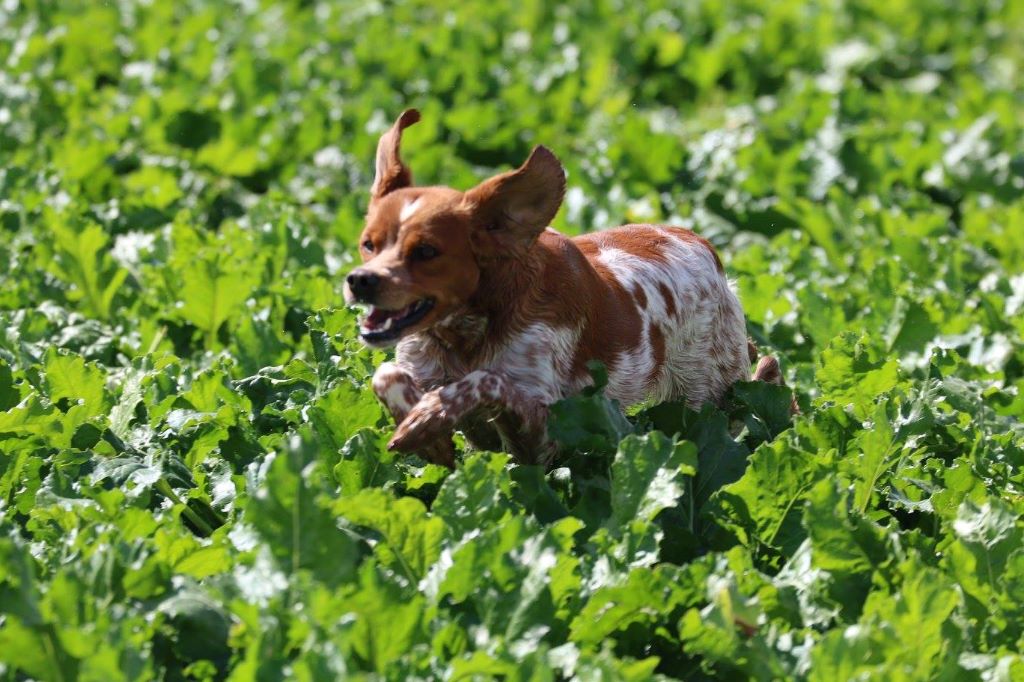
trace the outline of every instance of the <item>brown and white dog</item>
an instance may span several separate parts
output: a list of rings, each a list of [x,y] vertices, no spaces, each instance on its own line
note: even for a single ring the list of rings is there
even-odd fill
[[[359,324],[362,341],[377,348],[397,344],[395,361],[383,364],[374,375],[373,388],[399,425],[388,447],[453,467],[452,431],[460,428],[475,447],[507,450],[521,462],[549,464],[554,452],[546,433],[547,406],[589,385],[588,361],[598,360],[608,368],[606,395],[626,406],[647,400],[684,399],[690,406],[720,402],[732,383],[748,378],[755,351],[748,343],[743,312],[711,244],[687,229],[652,225],[630,225],[569,239],[548,227],[562,203],[566,176],[558,159],[544,146],[537,146],[523,165],[463,192],[445,187],[416,187],[399,153],[402,130],[420,119],[417,110],[406,110],[379,141],[371,200],[359,247],[363,263],[346,277],[346,301],[369,307]],[[759,365],[754,378],[781,383],[778,362],[766,356]]]

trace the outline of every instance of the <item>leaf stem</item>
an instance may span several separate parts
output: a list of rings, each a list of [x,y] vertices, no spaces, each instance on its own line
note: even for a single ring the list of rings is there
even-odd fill
[[[171,488],[165,479],[161,478],[155,486],[156,490],[170,499],[176,504],[181,505],[183,513],[188,519],[194,525],[206,536],[212,535],[214,530],[185,503],[181,499]]]

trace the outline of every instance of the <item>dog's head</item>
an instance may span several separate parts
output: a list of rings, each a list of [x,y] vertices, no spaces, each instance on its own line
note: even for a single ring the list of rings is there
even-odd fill
[[[376,157],[376,171],[364,230],[360,238],[359,250],[363,263],[346,276],[345,300],[367,306],[369,311],[360,320],[361,339],[370,346],[390,346],[404,336],[427,329],[464,308],[477,293],[483,270],[511,259],[528,257],[530,249],[558,211],[565,191],[565,173],[558,159],[546,148],[538,145],[520,168],[497,175],[464,192],[444,187],[413,187],[411,170],[400,159],[401,131],[421,119],[417,110],[406,110],[379,140]]]

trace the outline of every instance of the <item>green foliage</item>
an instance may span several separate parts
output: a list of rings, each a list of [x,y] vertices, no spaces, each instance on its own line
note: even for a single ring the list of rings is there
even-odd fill
[[[992,0],[830,3],[738,1],[377,3],[6,1],[0,11],[0,529],[0,679],[509,679],[909,679],[1024,679],[1024,269],[1023,3]],[[743,301],[753,339],[782,362],[789,388],[740,381],[720,409],[648,404],[625,415],[601,393],[605,370],[592,366],[596,388],[553,405],[549,431],[561,448],[553,470],[517,465],[504,453],[461,451],[455,472],[386,451],[391,426],[369,390],[369,376],[389,354],[363,348],[339,289],[362,225],[377,135],[408,105],[424,112],[403,150],[419,182],[464,188],[521,162],[537,142],[554,148],[568,170],[568,196],[554,226],[571,234],[627,222],[669,222],[691,227],[716,245]]]

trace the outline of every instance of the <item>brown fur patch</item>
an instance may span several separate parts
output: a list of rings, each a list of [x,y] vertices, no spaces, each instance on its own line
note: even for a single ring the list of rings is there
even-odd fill
[[[659,292],[663,298],[668,316],[672,318],[676,317],[677,313],[676,302],[675,296],[669,287],[662,282],[658,282],[658,288]]]
[[[652,370],[648,378],[648,382],[651,386],[656,385],[665,362],[666,353],[665,337],[660,325],[651,320],[648,329],[648,333],[650,341],[654,363]]]
[[[638,283],[633,286],[633,295],[641,309],[646,309],[648,304],[647,296],[641,284]]]

